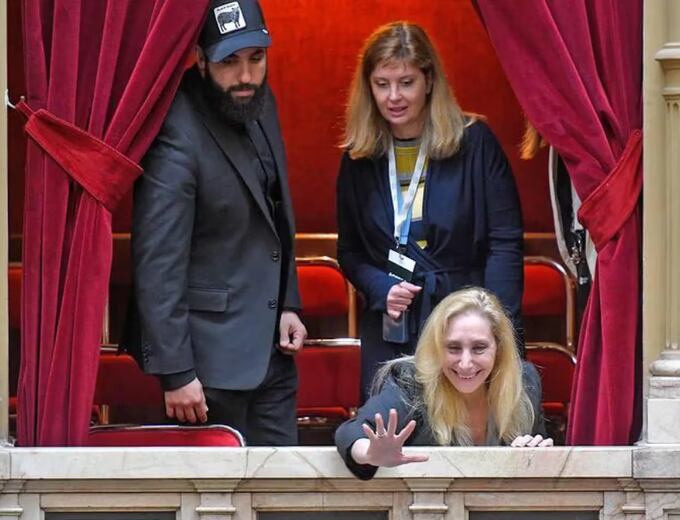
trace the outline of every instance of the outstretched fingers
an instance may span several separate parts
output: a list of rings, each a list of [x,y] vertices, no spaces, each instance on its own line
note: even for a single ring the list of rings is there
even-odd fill
[[[401,431],[396,437],[396,439],[402,447],[406,441],[411,435],[415,429],[416,425],[416,420],[411,420]],[[425,454],[402,454],[401,459],[401,463],[405,464],[415,462],[424,462],[429,460],[429,456]]]
[[[429,456],[425,454],[402,454],[401,464],[420,462],[425,462],[429,460]]]
[[[374,431],[367,423],[362,423],[362,428],[367,437],[371,442],[375,441],[379,438],[378,437]]]
[[[376,427],[375,428],[375,432],[377,437],[380,438],[385,437],[386,433],[387,433],[382,416],[380,413],[376,413],[374,417]]]
[[[361,448],[366,451],[356,455],[354,460],[359,460],[363,463],[367,463],[377,466],[393,467],[403,464],[415,462],[423,462],[429,459],[428,455],[421,453],[407,454],[403,453],[403,445],[416,429],[416,421],[411,420],[401,431],[397,432],[398,424],[398,415],[396,409],[390,409],[386,428],[381,413],[376,413],[374,417],[375,423],[375,429],[367,423],[362,423],[362,428],[369,442]],[[353,451],[359,444],[355,443]]]
[[[392,408],[389,411],[388,419],[387,432],[387,436],[395,436],[397,427],[398,418],[396,409]]]
[[[415,429],[416,425],[416,420],[411,420],[399,433],[396,437],[400,442],[403,445],[405,442],[411,435]]]

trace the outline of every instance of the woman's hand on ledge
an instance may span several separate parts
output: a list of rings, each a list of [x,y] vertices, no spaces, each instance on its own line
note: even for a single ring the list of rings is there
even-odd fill
[[[529,434],[525,435],[516,437],[514,441],[511,444],[512,447],[550,447],[554,444],[552,438],[545,438],[540,435],[532,435]]]
[[[402,449],[405,442],[415,429],[416,423],[412,420],[398,433],[396,432],[397,422],[397,413],[395,409],[390,409],[387,427],[386,429],[381,414],[375,414],[375,432],[369,425],[364,423],[362,427],[367,437],[356,441],[351,448],[351,456],[358,464],[369,464],[375,466],[393,467],[414,462],[423,462],[429,459],[428,455],[421,454],[407,455],[403,453]]]

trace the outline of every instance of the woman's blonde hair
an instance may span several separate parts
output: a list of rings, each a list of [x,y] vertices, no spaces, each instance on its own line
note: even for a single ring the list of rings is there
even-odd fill
[[[431,90],[427,97],[428,116],[421,141],[431,159],[441,159],[452,156],[458,151],[466,122],[448,83],[437,52],[424,30],[416,24],[400,21],[381,26],[367,39],[361,52],[352,83],[346,113],[346,123],[345,134],[341,146],[347,150],[352,159],[381,156],[387,152],[391,135],[389,125],[381,115],[375,103],[371,90],[370,75],[380,63],[404,61],[420,69],[431,84]]]
[[[495,426],[499,438],[509,445],[516,436],[530,432],[534,419],[534,412],[530,401],[523,387],[521,360],[517,351],[513,328],[498,299],[486,290],[477,287],[460,290],[451,294],[440,302],[429,317],[420,337],[415,353],[416,379],[423,389],[423,401],[434,436],[440,445],[472,445],[472,440],[468,423],[468,413],[461,395],[449,381],[443,371],[447,330],[452,320],[466,313],[476,313],[488,321],[497,346],[494,366],[487,382],[487,397],[491,424]]]

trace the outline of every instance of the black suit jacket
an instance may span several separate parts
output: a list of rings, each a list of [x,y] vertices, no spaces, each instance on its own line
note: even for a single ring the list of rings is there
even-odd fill
[[[276,162],[281,199],[273,218],[251,165],[254,158],[242,145],[244,136],[236,129],[223,123],[204,102],[196,73],[193,69],[185,77],[161,130],[143,161],[145,171],[135,186],[132,244],[134,264],[134,284],[139,333],[135,341],[128,341],[128,347],[139,346],[145,371],[152,374],[174,374],[194,369],[203,386],[242,391],[256,387],[264,378],[278,328],[279,315],[283,308],[297,310],[300,306],[295,268],[293,216],[287,178],[285,154],[273,95],[267,90],[265,107],[259,120]]]

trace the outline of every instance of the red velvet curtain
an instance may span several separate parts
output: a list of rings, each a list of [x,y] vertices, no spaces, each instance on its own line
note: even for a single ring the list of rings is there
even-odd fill
[[[29,118],[26,128],[29,138],[27,154],[23,242],[22,350],[18,397],[19,404],[18,439],[20,446],[82,445],[86,443],[98,362],[100,341],[112,255],[111,211],[142,170],[136,165],[158,131],[178,85],[189,52],[197,37],[208,0],[23,0],[23,23],[27,101],[20,107]]]
[[[642,182],[641,162],[642,0],[476,0],[477,7],[512,87],[529,120],[564,159],[577,192],[584,203],[579,213],[580,220],[590,232],[598,251],[596,274],[581,330],[567,442],[574,444],[621,445],[636,441],[640,425],[640,275],[641,217],[639,201]]]

